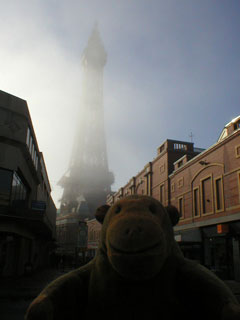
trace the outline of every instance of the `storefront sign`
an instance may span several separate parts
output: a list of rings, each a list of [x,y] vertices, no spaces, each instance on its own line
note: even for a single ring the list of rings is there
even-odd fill
[[[99,244],[99,243],[95,241],[88,241],[88,247],[89,251],[91,249],[97,249]]]
[[[217,227],[217,232],[218,234],[227,233],[229,232],[229,228],[228,224],[218,224]]]
[[[180,242],[182,241],[182,237],[180,233],[179,235],[175,235],[175,241]]]
[[[46,202],[42,201],[32,201],[32,210],[41,211],[45,211],[46,209]]]

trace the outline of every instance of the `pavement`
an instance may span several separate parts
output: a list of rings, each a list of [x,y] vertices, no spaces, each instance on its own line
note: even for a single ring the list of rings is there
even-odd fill
[[[14,278],[4,278],[0,279],[0,299],[34,299],[42,290],[45,286],[55,279],[64,274],[74,269],[69,268],[64,270],[50,268],[41,270],[31,275]],[[226,280],[225,282],[240,302],[240,282],[232,280]]]
[[[234,294],[238,300],[240,304],[240,282],[232,280],[226,280],[223,282],[225,282]]]
[[[27,309],[30,304],[33,300],[42,290],[45,286],[58,277],[62,275],[67,272],[71,271],[72,269],[59,270],[48,268],[50,269],[41,270],[31,275],[14,278],[0,278],[0,320],[23,320]]]
[[[67,269],[63,270],[53,269],[49,268],[38,272],[28,276],[23,276],[19,278],[13,278],[9,279],[5,278],[0,279],[0,320],[16,320],[23,319],[25,313],[29,305],[32,301],[42,290],[45,286],[58,277],[72,270],[73,269]],[[240,303],[240,282],[229,280],[225,282],[236,296]]]
[[[0,279],[0,299],[15,299],[22,298],[26,299],[35,298],[42,290],[45,286],[58,277],[72,270],[72,269],[59,270],[57,269],[49,268],[47,269],[40,270],[31,275],[27,275],[15,278],[4,278]]]

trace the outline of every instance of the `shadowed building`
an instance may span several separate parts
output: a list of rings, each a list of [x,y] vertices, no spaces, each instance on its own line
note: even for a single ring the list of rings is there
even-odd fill
[[[50,263],[50,253],[55,247],[56,232],[55,228],[56,218],[56,208],[51,196],[51,188],[42,152],[40,152],[32,121],[26,101],[0,90],[0,277],[17,276],[44,267]]]

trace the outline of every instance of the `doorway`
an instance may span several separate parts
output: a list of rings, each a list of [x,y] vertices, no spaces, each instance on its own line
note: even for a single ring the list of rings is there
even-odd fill
[[[204,245],[204,265],[207,267],[219,277],[223,280],[227,280],[234,279],[233,256],[233,251],[232,238],[225,236],[218,236],[212,237],[205,238]]]

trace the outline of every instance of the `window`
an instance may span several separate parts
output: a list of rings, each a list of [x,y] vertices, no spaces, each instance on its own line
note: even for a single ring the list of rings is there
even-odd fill
[[[30,142],[30,130],[28,127],[27,132],[27,134],[26,143],[29,148]]]
[[[234,130],[236,130],[240,128],[240,120],[235,123],[234,124]]]
[[[199,204],[200,206],[199,199],[199,189],[198,187],[194,189],[193,192],[193,212],[195,217],[200,215],[200,209]]]
[[[30,136],[29,150],[30,154],[31,154],[33,142],[32,136]]]
[[[182,177],[179,179],[178,180],[177,185],[178,183],[178,188],[180,188],[184,186],[184,178]]]
[[[183,197],[180,197],[178,200],[178,207],[180,218],[183,218],[184,212],[184,204]]]
[[[38,168],[38,156],[36,156],[36,158],[35,165],[37,171]]]
[[[34,164],[36,167],[36,163],[37,153],[35,149],[34,156],[34,160],[33,158]]]
[[[238,146],[235,146],[235,154],[236,158],[240,158],[240,145],[236,145]]]
[[[177,164],[178,168],[181,168],[179,167],[183,166],[183,160],[179,161]]]
[[[222,177],[215,179],[215,203],[216,211],[222,211],[224,206],[223,203],[223,184]]]
[[[32,135],[31,134],[30,128],[28,128],[27,132],[26,143],[28,147],[29,151],[30,154],[34,165],[37,171],[38,166],[38,162],[37,149],[35,143],[34,145],[34,140]]]
[[[163,173],[164,173],[165,169],[165,164],[164,164],[160,166],[160,174]]]
[[[164,149],[164,143],[161,147],[160,145],[159,152],[160,153],[162,153]]]
[[[34,162],[35,148],[33,143],[31,154],[33,161]]]
[[[9,170],[4,169],[0,169],[0,205],[8,205],[9,203],[11,190],[12,178],[13,172]]]
[[[24,204],[27,199],[28,193],[28,189],[19,176],[15,171],[13,174],[12,184],[11,201],[12,205],[18,205],[18,207],[21,203],[24,207]]]
[[[212,177],[210,176],[202,180],[201,181],[202,199],[202,213],[204,214],[208,214],[213,213],[213,207],[212,182]]]
[[[147,195],[151,195],[151,174],[149,174],[145,177],[146,179],[146,193]]]
[[[165,188],[163,183],[160,187],[160,195],[159,199],[162,204],[164,205],[165,199]]]
[[[174,143],[174,150],[187,150],[187,145],[178,143]]]

